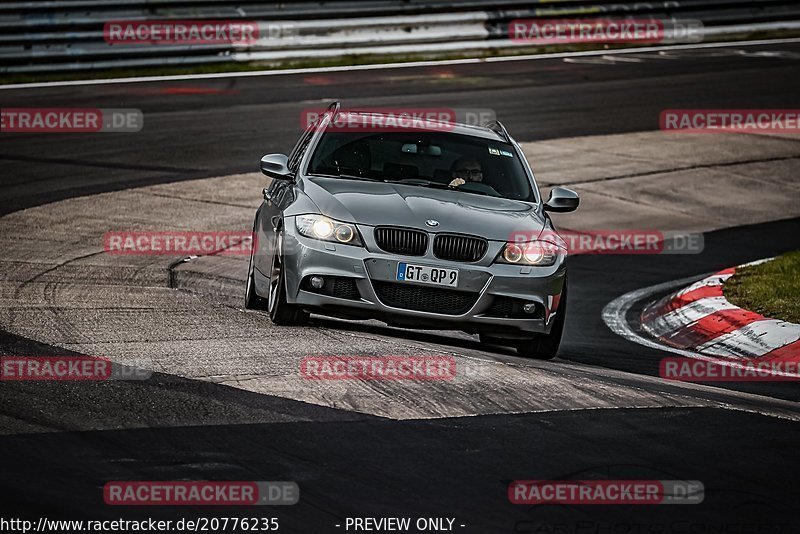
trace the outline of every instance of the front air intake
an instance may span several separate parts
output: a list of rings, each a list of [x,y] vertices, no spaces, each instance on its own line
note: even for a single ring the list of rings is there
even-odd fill
[[[427,249],[428,239],[427,233],[417,230],[407,228],[385,227],[377,227],[374,234],[376,242],[379,247],[386,252],[410,256],[421,256],[425,254]]]
[[[460,262],[475,262],[481,259],[485,254],[488,248],[488,242],[484,238],[453,234],[438,234],[434,240],[433,252],[436,257],[441,259]]]

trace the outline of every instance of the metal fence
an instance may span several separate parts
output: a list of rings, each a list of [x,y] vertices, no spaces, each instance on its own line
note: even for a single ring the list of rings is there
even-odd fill
[[[0,73],[44,72],[256,61],[266,63],[319,60],[375,55],[459,54],[463,52],[524,46],[508,38],[509,22],[517,18],[614,17],[630,16],[702,22],[708,36],[800,28],[800,4],[795,0],[667,0],[657,1],[559,0],[478,0],[378,0],[275,3],[244,0],[233,3],[216,0],[54,0],[37,2],[0,2]],[[111,43],[104,35],[105,24],[115,21],[161,21],[246,21],[258,24],[258,39],[242,43],[144,45]]]

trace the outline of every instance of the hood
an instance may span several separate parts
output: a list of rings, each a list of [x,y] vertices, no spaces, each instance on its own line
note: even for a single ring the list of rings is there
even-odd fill
[[[537,237],[543,229],[544,221],[532,204],[524,202],[450,190],[445,190],[393,183],[360,181],[334,178],[312,177],[304,180],[304,192],[317,206],[322,214],[338,220],[373,226],[384,225],[412,227],[437,232],[449,232],[469,234],[502,241],[513,239],[514,232]],[[439,225],[435,227],[426,226],[426,221],[431,219],[438,221]]]

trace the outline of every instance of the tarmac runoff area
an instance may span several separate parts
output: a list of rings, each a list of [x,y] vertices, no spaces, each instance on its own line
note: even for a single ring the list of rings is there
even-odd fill
[[[264,314],[242,310],[242,296],[248,256],[201,256],[169,268],[179,257],[105,254],[103,236],[108,231],[249,231],[267,179],[258,172],[146,187],[73,199],[16,212],[0,218],[0,260],[4,274],[0,282],[0,326],[14,334],[79,353],[130,363],[163,373],[354,412],[396,419],[433,418],[582,409],[711,406],[798,418],[794,405],[734,391],[708,396],[708,387],[691,384],[666,384],[659,379],[563,361],[537,362],[418,336],[399,337],[389,329],[374,331],[323,318],[304,328],[275,328]],[[798,216],[800,138],[793,136],[646,132],[523,143],[545,198],[551,185],[565,185],[581,193],[581,206],[576,213],[554,216],[558,229],[579,231],[636,230],[695,233]],[[300,375],[300,360],[315,355],[378,356],[393,355],[453,357],[459,371],[451,381],[308,381]],[[198,415],[189,420],[104,422],[76,417],[76,428],[215,423]],[[5,432],[36,431],[18,420]],[[466,334],[447,332],[455,340],[471,339]],[[258,414],[248,414],[241,421],[258,420]]]

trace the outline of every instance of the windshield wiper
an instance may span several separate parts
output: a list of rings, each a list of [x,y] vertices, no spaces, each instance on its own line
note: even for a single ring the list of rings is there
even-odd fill
[[[423,179],[408,179],[407,181],[387,182],[390,183],[395,183],[403,185],[408,185],[424,187],[428,187],[440,189],[444,189],[466,193],[475,194],[497,198],[501,198],[482,191],[461,189],[455,186],[450,186],[450,185]]]
[[[334,178],[340,178],[356,180],[378,182],[385,182],[385,180],[381,180],[372,178],[353,175],[345,174],[338,174],[336,175],[328,174],[310,173],[309,176],[321,177]]]
[[[402,185],[409,185],[416,186],[429,187],[441,189],[452,189],[449,185],[441,183],[423,179],[406,179],[404,180],[393,181],[389,183],[396,183]]]

